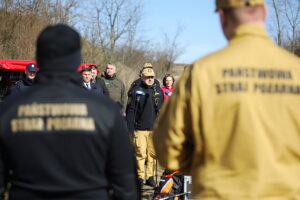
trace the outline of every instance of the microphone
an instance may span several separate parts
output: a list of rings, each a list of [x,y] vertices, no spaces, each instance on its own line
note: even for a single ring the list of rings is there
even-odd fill
[[[145,94],[145,92],[141,90],[138,90],[135,92],[136,96],[136,101],[139,102],[142,95],[144,96]]]
[[[136,93],[136,95],[145,95],[145,92],[141,90],[137,90]]]
[[[170,91],[165,91],[165,94],[168,96],[172,96],[173,93]]]

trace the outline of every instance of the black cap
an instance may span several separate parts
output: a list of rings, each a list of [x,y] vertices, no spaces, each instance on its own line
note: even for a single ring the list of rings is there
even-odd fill
[[[36,72],[37,70],[37,66],[33,63],[29,63],[26,67],[27,72],[28,71],[32,71]]]
[[[58,71],[56,70],[63,71],[72,71],[77,69],[81,62],[81,55],[80,51],[81,49],[81,45],[80,36],[78,32],[72,28],[66,25],[62,24],[51,26],[46,27],[40,34],[37,40],[36,59],[41,72],[44,71],[52,71],[50,70]]]

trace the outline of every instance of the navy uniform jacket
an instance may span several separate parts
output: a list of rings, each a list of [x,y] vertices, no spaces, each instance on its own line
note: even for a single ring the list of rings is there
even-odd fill
[[[111,188],[116,199],[130,200],[139,198],[133,149],[128,138],[126,124],[114,102],[103,96],[97,96],[79,89],[80,78],[71,77],[69,72],[54,79],[44,77],[40,73],[40,81],[27,92],[22,94],[22,99],[14,97],[8,97],[6,101],[0,105],[0,200],[3,193],[7,180],[12,184],[9,194],[11,200],[20,199],[40,200],[47,199],[63,200],[80,199],[94,200],[99,199],[109,199],[107,190]]]
[[[126,110],[126,118],[128,127],[131,134],[135,130],[151,130],[153,126],[155,120],[160,109],[164,99],[162,90],[154,85],[151,87],[147,86],[144,82],[138,86],[133,87],[129,92],[128,99],[128,104]]]
[[[83,83],[82,81],[81,86],[84,90],[92,93],[96,95],[104,95],[103,89],[99,84],[90,82],[90,86],[91,88],[90,90],[86,88],[84,81]]]
[[[101,78],[95,77],[97,78],[93,81],[91,82],[94,84],[99,88],[102,90],[102,94],[103,94],[108,97],[110,96],[108,89],[106,86],[105,82]]]
[[[21,92],[28,90],[34,83],[34,80],[30,80],[25,78],[24,79],[17,81],[15,85],[10,89],[10,93],[8,94],[13,95],[14,95]]]

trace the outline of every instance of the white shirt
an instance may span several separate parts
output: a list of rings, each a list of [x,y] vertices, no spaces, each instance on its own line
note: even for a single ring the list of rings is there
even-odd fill
[[[90,83],[84,83],[86,88],[89,90],[91,89],[91,87]]]

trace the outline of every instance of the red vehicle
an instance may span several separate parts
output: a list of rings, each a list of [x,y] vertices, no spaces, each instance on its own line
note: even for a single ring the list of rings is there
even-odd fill
[[[18,60],[0,59],[0,101],[2,101],[11,86],[13,86],[15,82],[23,78],[25,74],[24,73],[26,67],[29,63],[33,63],[36,64],[36,61],[26,60]],[[81,68],[87,67],[91,65],[93,65],[97,66],[96,64],[92,63],[82,63],[78,68],[79,73],[83,69]]]

